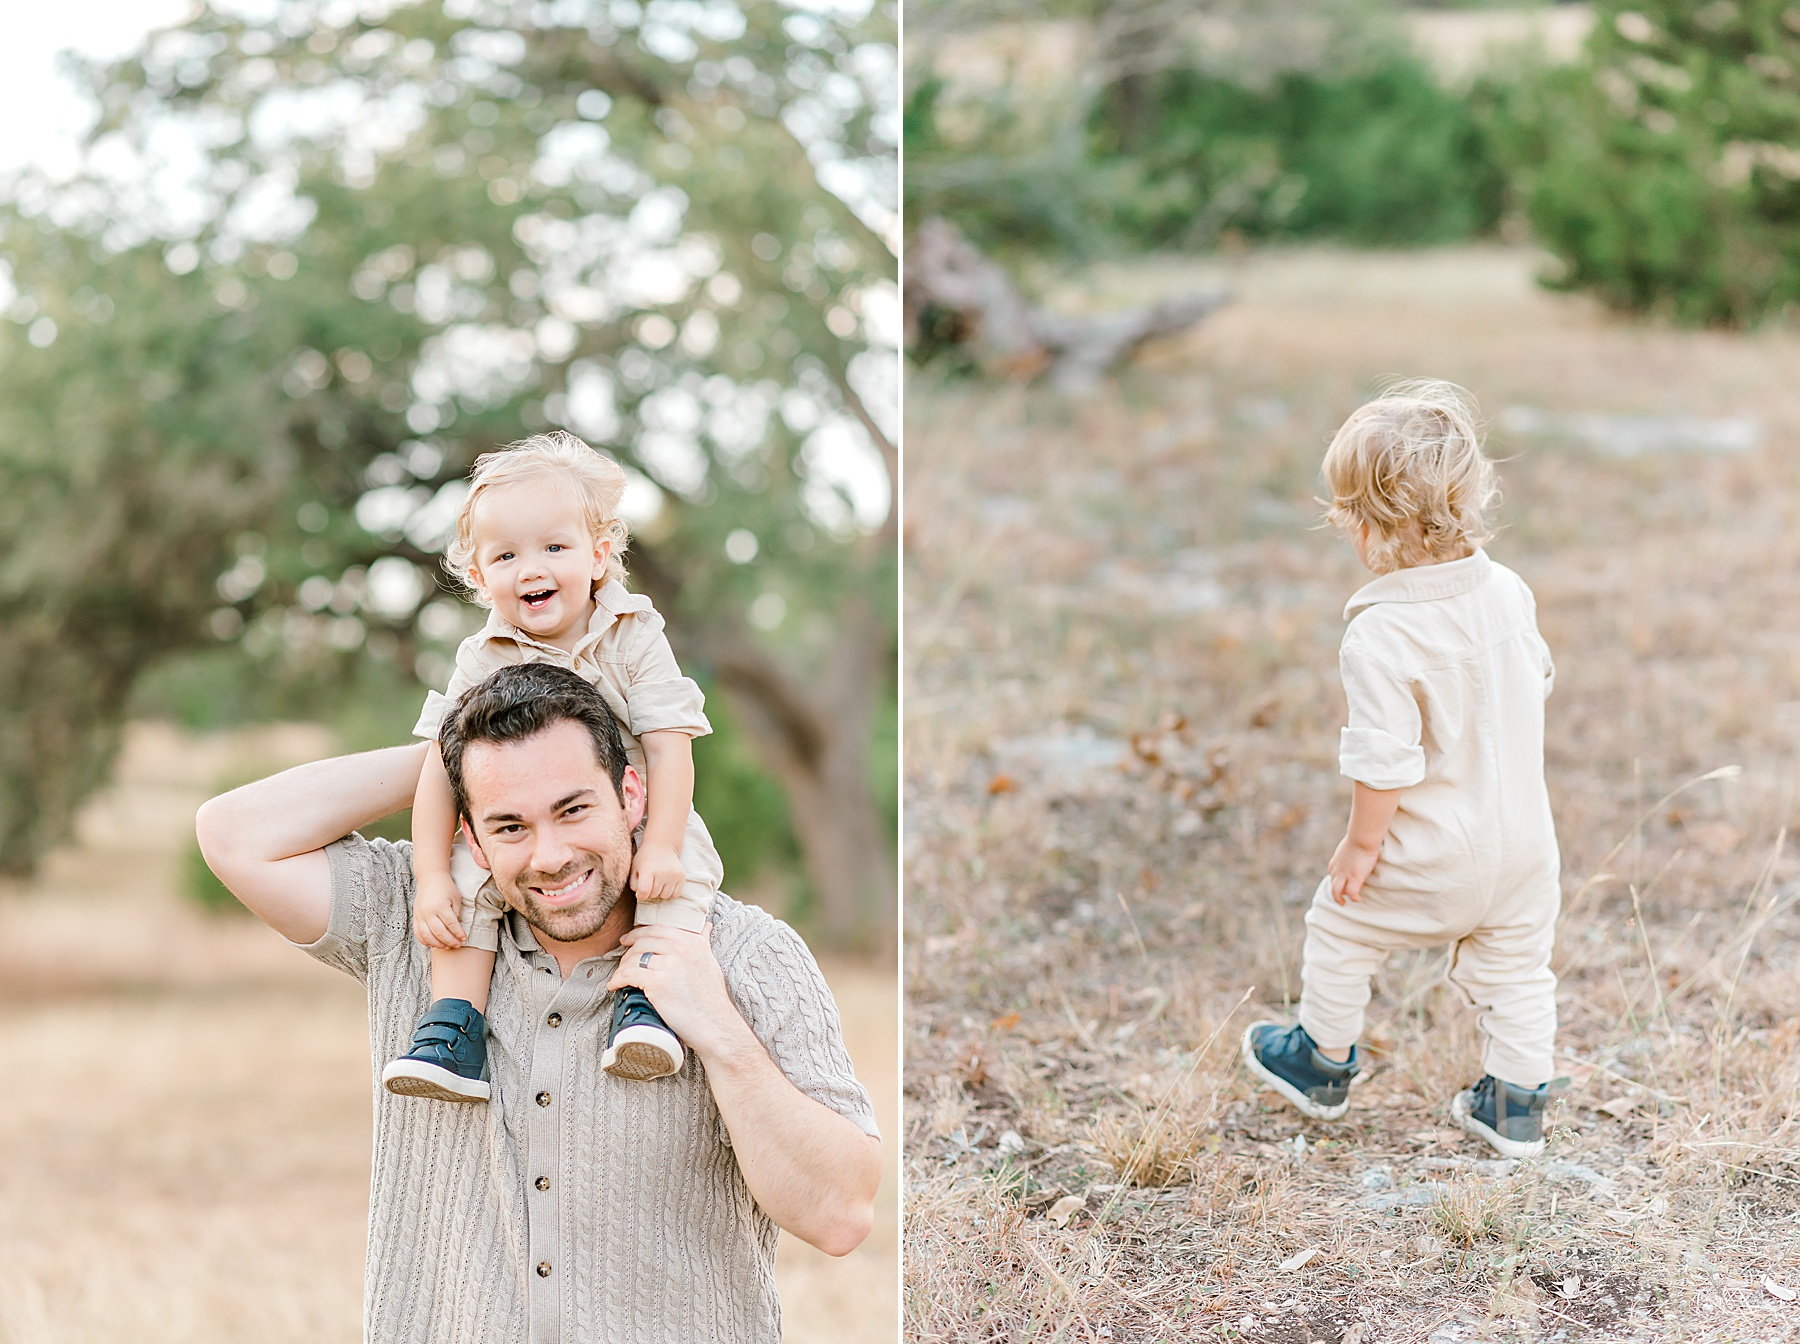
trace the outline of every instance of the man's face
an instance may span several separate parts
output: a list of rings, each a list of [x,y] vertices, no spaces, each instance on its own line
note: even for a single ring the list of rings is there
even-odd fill
[[[600,930],[625,890],[632,853],[631,835],[644,815],[644,791],[635,770],[628,769],[622,787],[623,803],[596,757],[592,740],[583,725],[563,720],[522,741],[504,743],[476,742],[465,748],[461,765],[471,818],[465,822],[475,860],[489,870],[501,895],[539,931],[560,942],[576,942]]]

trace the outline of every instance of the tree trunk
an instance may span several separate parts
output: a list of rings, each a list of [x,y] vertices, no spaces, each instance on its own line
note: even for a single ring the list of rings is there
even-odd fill
[[[818,926],[828,946],[866,951],[885,950],[893,938],[897,883],[893,828],[880,817],[871,791],[869,749],[879,697],[895,665],[894,635],[872,602],[858,594],[837,614],[838,638],[819,673],[803,681],[728,620],[702,625],[690,619],[670,623],[669,634],[684,662],[692,660],[711,666],[719,686],[736,706],[764,766],[782,783],[789,800],[791,821],[818,904]],[[633,547],[632,572],[665,611],[673,608],[680,582],[646,549]]]

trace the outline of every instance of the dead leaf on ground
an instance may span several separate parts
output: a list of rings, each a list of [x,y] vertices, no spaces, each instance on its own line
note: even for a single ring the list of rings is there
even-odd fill
[[[1083,1210],[1086,1202],[1085,1195],[1066,1195],[1055,1202],[1048,1211],[1047,1218],[1059,1228],[1066,1227],[1075,1214]]]

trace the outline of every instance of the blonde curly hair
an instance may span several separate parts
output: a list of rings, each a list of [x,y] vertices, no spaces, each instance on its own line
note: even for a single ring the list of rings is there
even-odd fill
[[[597,542],[613,542],[605,578],[623,583],[627,577],[622,555],[629,543],[629,529],[617,512],[627,484],[623,467],[569,432],[558,430],[532,436],[478,457],[470,473],[470,488],[459,509],[452,538],[446,548],[444,566],[470,590],[479,593],[473,577],[474,542],[473,517],[475,506],[484,493],[503,485],[540,481],[573,494],[581,504],[586,524]]]
[[[1499,498],[1492,465],[1481,450],[1477,403],[1465,389],[1446,381],[1423,379],[1395,383],[1352,414],[1334,436],[1324,458],[1323,473],[1331,495],[1325,519],[1349,538],[1366,526],[1365,559],[1377,574],[1459,557],[1491,538],[1485,515]]]

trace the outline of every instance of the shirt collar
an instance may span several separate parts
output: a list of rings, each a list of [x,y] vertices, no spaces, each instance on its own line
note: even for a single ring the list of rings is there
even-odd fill
[[[1492,563],[1483,549],[1477,548],[1471,556],[1438,564],[1404,568],[1378,577],[1358,590],[1350,599],[1344,610],[1344,620],[1350,620],[1366,608],[1385,602],[1424,602],[1462,595],[1474,591],[1490,578]]]
[[[509,906],[505,915],[512,940],[522,954],[540,954],[546,957],[552,956],[541,944],[535,930],[518,910]],[[600,961],[618,960],[625,950],[624,944],[620,944],[608,952],[597,955]]]
[[[608,579],[595,594],[595,606],[586,632],[571,654],[540,640],[503,619],[495,608],[491,610],[481,633],[485,640],[511,642],[546,654],[559,663],[567,664],[578,658],[623,616],[653,610],[653,604],[647,596],[632,592],[616,579]]]

